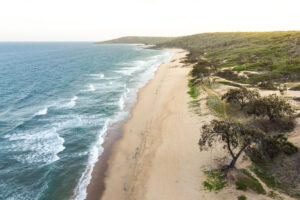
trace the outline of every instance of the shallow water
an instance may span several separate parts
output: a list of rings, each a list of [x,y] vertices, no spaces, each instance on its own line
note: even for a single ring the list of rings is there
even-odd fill
[[[132,45],[95,45],[91,43],[79,43],[0,43],[0,199],[84,199],[86,195],[86,189],[94,163],[103,150],[101,145],[106,135],[106,131],[110,124],[127,116],[129,112],[125,105],[135,101],[137,90],[141,87],[152,77],[159,64],[169,60],[174,52],[170,51],[144,49],[142,46]]]

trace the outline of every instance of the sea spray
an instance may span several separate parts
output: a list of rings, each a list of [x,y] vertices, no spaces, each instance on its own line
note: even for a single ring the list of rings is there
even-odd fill
[[[37,115],[43,115],[47,114],[48,110],[48,108],[43,108],[45,109],[40,110],[35,114]]]

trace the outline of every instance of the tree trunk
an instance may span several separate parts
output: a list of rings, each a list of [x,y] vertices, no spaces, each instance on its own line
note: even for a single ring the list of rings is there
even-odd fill
[[[231,157],[233,158],[229,166],[229,168],[234,168],[235,164],[237,160],[241,154],[247,147],[249,145],[246,145],[242,147],[238,153],[239,154],[237,154],[234,156]]]
[[[239,157],[233,157],[233,158],[229,166],[229,168],[234,168],[236,162],[238,158]]]
[[[243,110],[246,105],[247,104],[242,103],[240,107],[240,110]]]

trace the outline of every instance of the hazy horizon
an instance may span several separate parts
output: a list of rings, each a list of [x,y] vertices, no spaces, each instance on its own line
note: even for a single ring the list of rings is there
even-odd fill
[[[12,42],[21,41],[84,41],[91,42],[107,40],[125,36],[180,36],[210,32],[250,32],[275,31],[300,30],[300,13],[296,10],[300,7],[300,2],[295,0],[279,1],[273,1],[267,0],[263,2],[258,0],[248,1],[243,1],[233,0],[223,1],[217,0],[207,1],[197,0],[175,1],[167,0],[162,1],[154,0],[126,0],[128,1],[115,0],[100,2],[96,0],[89,0],[83,1],[77,0],[73,1],[69,0],[62,1],[56,0],[48,0],[44,1],[32,0],[23,1],[19,0],[9,0],[0,3],[0,42],[10,41]]]

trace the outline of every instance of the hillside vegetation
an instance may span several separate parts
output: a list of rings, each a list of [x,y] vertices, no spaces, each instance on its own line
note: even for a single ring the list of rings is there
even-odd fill
[[[293,81],[300,81],[300,31],[289,31],[287,32],[266,32],[232,33],[213,33],[201,34],[177,38],[171,41],[157,45],[160,47],[179,47],[187,49],[191,52],[188,58],[189,62],[199,62],[195,67],[211,66],[213,68],[233,68],[233,70],[220,72],[219,75],[228,79],[246,83],[257,83],[263,81],[276,81],[280,82]],[[233,71],[249,71],[246,77],[234,75]],[[259,72],[257,73],[251,73],[251,71]]]
[[[174,47],[186,49],[191,53],[188,56],[187,61],[191,63],[197,63],[193,68],[198,68],[209,67],[214,70],[224,69],[218,72],[218,75],[227,79],[244,83],[257,84],[266,81],[279,82],[296,81],[300,81],[300,31],[279,31],[275,32],[244,32],[222,33],[207,33],[173,38],[165,37],[125,37],[113,40],[102,42],[99,44],[118,43],[137,43],[152,44],[159,48]],[[242,76],[238,75],[238,72],[244,72]]]
[[[162,43],[167,42],[174,39],[173,37],[143,37],[133,36],[129,36],[127,37],[123,37],[111,40],[100,42],[96,42],[96,44],[139,44],[154,45]]]

